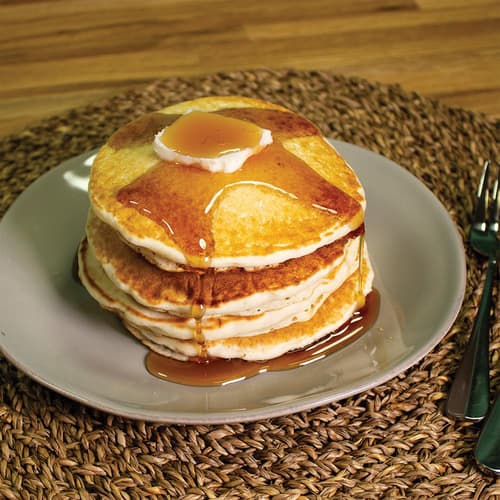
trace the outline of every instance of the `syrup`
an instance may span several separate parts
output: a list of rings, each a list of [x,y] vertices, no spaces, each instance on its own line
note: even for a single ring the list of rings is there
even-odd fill
[[[211,212],[229,190],[241,185],[252,184],[259,190],[272,190],[280,196],[286,196],[314,210],[329,213],[338,220],[347,219],[359,209],[358,202],[330,183],[307,165],[304,161],[286,150],[279,142],[274,142],[259,153],[249,158],[240,169],[233,173],[213,173],[192,165],[186,165],[174,162],[162,161],[128,185],[119,190],[117,197],[120,202],[126,206],[132,207],[161,226],[168,232],[169,236],[181,249],[190,265],[194,267],[209,267],[214,248],[211,224]]]
[[[365,235],[365,231],[363,230],[360,235],[359,239],[358,256],[358,267],[357,300],[358,304],[363,304],[364,299],[363,288],[364,261],[363,256],[364,258]],[[363,228],[364,230],[364,223]]]
[[[253,148],[259,144],[262,132],[261,128],[250,122],[212,113],[194,111],[177,119],[161,136],[160,141],[171,149],[185,155],[201,158],[215,158],[221,155],[247,148]]]
[[[109,146],[116,150],[129,147],[152,143],[156,133],[175,122],[180,115],[166,114],[154,112],[142,116],[125,125],[115,132],[110,138],[108,142]]]
[[[271,109],[251,108],[225,108],[214,113],[251,122],[262,128],[271,130],[275,140],[283,140],[289,138],[321,135],[320,131],[316,126],[306,119],[301,116],[294,113]]]
[[[282,371],[306,365],[322,359],[357,339],[365,332],[372,327],[378,316],[380,304],[380,297],[378,291],[374,290],[367,295],[365,305],[360,309],[342,326],[319,341],[303,349],[292,351],[271,360],[260,362],[246,361],[239,359],[229,360],[209,358],[201,358],[197,361],[179,361],[163,356],[151,351],[146,355],[146,366],[151,375],[173,382],[195,386],[219,386],[249,378],[258,374],[270,371]]]
[[[203,333],[202,321],[206,308],[205,304],[207,291],[203,285],[213,286],[214,281],[213,277],[215,272],[212,268],[207,271],[207,279],[203,279],[203,275],[195,269],[193,274],[194,278],[194,286],[190,293],[191,299],[190,317],[195,320],[195,325],[193,333],[193,336],[198,348],[198,357],[201,359],[207,359],[206,339]],[[208,295],[211,296],[211,289],[208,289]]]

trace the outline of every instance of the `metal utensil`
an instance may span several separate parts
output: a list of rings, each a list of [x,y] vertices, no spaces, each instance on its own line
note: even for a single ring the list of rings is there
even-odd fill
[[[472,227],[470,234],[470,244],[475,251],[488,257],[488,266],[480,304],[473,330],[462,361],[456,373],[447,402],[446,410],[449,415],[475,421],[482,420],[488,411],[489,401],[489,361],[488,357],[489,335],[489,324],[493,284],[497,268],[497,255],[499,251],[498,239],[500,206],[499,191],[499,178],[496,179],[489,196],[488,181],[490,166],[489,162],[485,162],[477,194]]]
[[[475,457],[479,464],[490,471],[500,475],[500,392],[498,392],[495,401],[487,418],[482,428],[475,450]]]

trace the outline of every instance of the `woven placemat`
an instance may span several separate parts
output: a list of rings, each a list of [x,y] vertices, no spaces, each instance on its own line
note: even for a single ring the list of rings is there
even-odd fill
[[[387,383],[353,397],[306,412],[246,424],[185,426],[144,423],[109,415],[68,400],[34,382],[0,357],[0,498],[186,498],[265,498],[286,499],[309,498],[367,499],[376,498],[500,498],[500,483],[477,468],[472,455],[480,426],[447,418],[442,410],[449,386],[467,340],[478,304],[484,263],[468,251],[468,281],[464,304],[455,325],[439,345],[418,364]],[[500,159],[497,142],[498,124],[481,115],[449,107],[394,86],[388,86],[322,72],[258,70],[185,78],[170,78],[87,107],[58,115],[0,141],[1,215],[19,194],[36,178],[68,158],[99,146],[114,129],[138,115],[186,99],[207,95],[234,94],[259,97],[280,103],[305,115],[321,127],[325,135],[363,146],[396,161],[422,180],[447,208],[463,236],[466,232],[472,203],[471,185],[476,185],[484,158]],[[500,324],[496,315],[491,347],[492,391],[500,389]]]

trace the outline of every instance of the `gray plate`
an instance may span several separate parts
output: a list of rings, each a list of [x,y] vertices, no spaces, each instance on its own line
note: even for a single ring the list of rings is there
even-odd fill
[[[86,191],[92,156],[87,154],[69,160],[36,181],[17,199],[0,224],[0,340],[3,354],[16,366],[38,382],[70,398],[108,412],[132,418],[163,422],[192,423],[240,422],[281,415],[311,408],[347,397],[383,383],[414,364],[433,348],[450,328],[460,308],[465,287],[465,261],[462,242],[446,210],[423,184],[401,167],[381,156],[346,143],[331,141],[354,168],[366,190],[368,202],[366,226],[369,249],[376,273],[375,285],[381,293],[382,307],[376,325],[359,340],[325,359],[295,370],[262,374],[250,379],[214,388],[189,387],[159,380],[147,373],[144,366],[146,350],[125,332],[112,315],[101,310],[81,286],[73,280],[71,271],[74,254],[83,232],[88,204]]]

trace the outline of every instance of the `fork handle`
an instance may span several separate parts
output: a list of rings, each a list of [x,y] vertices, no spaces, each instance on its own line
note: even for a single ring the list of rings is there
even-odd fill
[[[475,450],[475,455],[476,459],[482,466],[491,471],[500,474],[500,392],[498,392],[487,419],[482,428]]]
[[[480,304],[473,330],[462,361],[456,373],[448,398],[446,410],[449,415],[475,421],[483,419],[487,413],[489,404],[489,327],[493,285],[497,263],[495,257],[490,257]]]

